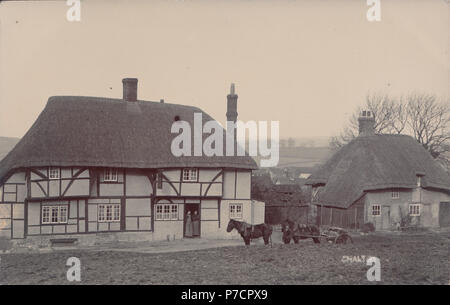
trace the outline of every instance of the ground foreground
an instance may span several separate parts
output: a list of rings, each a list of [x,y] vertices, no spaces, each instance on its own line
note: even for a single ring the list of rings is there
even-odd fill
[[[0,254],[0,284],[72,284],[66,280],[66,260],[73,256],[81,260],[81,284],[276,284],[446,284],[450,283],[449,245],[450,237],[448,232],[420,232],[422,233],[377,234],[365,236],[355,236],[354,244],[338,245],[323,243],[318,245],[309,240],[302,241],[298,244],[284,245],[275,241],[272,247],[259,244],[248,247],[242,246],[232,246],[194,251],[166,253],[138,253],[130,251],[67,250],[47,253]],[[371,256],[379,257],[381,264],[381,282],[368,282],[366,275],[369,268],[364,261]]]

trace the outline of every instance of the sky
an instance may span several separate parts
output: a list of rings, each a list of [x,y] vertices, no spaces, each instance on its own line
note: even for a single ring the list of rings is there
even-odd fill
[[[414,92],[427,92],[443,97],[450,97],[450,0],[381,0],[381,21],[369,22],[365,16],[369,7],[365,0],[190,0],[125,0],[81,0],[81,21],[69,22],[65,16],[69,7],[65,1],[9,1],[0,3],[0,136],[22,137],[37,118],[50,96],[61,95],[99,96],[122,98],[122,77],[139,78],[138,99],[198,106],[220,122],[225,123],[226,99],[231,82],[237,85],[239,120],[280,121],[280,137],[333,136],[339,132],[355,109],[363,103],[368,92],[377,92],[398,95]]]

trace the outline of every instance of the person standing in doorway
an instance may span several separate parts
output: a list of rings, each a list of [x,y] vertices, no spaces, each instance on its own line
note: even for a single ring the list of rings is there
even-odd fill
[[[195,210],[193,215],[192,216],[193,232],[193,236],[196,237],[200,236],[200,217],[197,211],[198,210]]]
[[[185,228],[185,237],[193,237],[193,227],[191,213],[189,210],[186,215]]]

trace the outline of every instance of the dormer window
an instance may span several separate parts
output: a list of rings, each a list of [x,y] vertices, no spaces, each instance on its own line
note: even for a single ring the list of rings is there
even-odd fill
[[[183,181],[197,181],[198,175],[198,169],[194,168],[185,168],[187,169],[183,169],[182,178]]]
[[[49,179],[52,180],[59,179],[60,177],[60,168],[58,168],[50,167],[49,170]]]
[[[391,194],[391,198],[394,199],[398,199],[400,198],[399,194],[399,190],[397,189],[393,189]]]
[[[117,169],[113,168],[108,168],[104,170],[104,175],[103,177],[105,182],[117,182],[118,180],[118,173]]]

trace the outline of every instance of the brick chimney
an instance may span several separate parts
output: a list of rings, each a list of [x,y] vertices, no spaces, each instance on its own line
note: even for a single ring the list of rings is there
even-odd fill
[[[123,100],[125,101],[132,102],[136,102],[137,100],[137,87],[138,79],[136,78],[125,78],[122,80],[123,86]]]
[[[358,119],[359,125],[359,136],[361,136],[374,135],[375,133],[375,127],[374,129],[375,123],[375,118],[373,112],[369,110],[365,110],[361,111]]]
[[[238,112],[237,114],[237,102],[238,96],[235,92],[235,87],[234,83],[232,83],[230,88],[230,92],[227,96],[227,113],[226,111],[227,121],[237,122],[235,121],[237,121]]]

